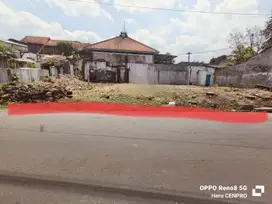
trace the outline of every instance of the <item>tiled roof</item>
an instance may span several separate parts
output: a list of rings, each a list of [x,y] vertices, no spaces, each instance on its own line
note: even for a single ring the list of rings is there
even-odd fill
[[[49,37],[45,37],[33,36],[27,36],[25,37],[21,40],[21,41],[25,43],[39,44],[43,45],[47,43],[50,39]]]
[[[58,42],[63,41],[67,41],[65,40],[55,40],[51,39],[48,37],[29,36],[27,36],[21,40],[23,41],[21,42],[33,44],[38,44],[42,45],[46,44],[46,46],[56,46]],[[70,41],[75,48],[80,48],[84,46],[85,45],[90,45],[86,43],[82,43],[78,41]]]
[[[86,49],[97,50],[118,51],[135,52],[142,53],[140,52],[147,53],[158,53],[160,52],[156,50],[131,38],[130,37],[126,37],[118,36],[119,37],[112,38],[107,40],[92,44],[86,47],[84,48]]]

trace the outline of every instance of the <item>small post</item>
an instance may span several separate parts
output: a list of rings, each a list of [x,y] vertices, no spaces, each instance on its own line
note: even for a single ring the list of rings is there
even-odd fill
[[[188,74],[187,85],[191,84],[190,83],[190,79],[191,75],[190,71],[191,73],[190,68],[190,57],[192,53],[190,52],[189,52],[185,54],[189,55],[188,56],[188,64],[187,68]]]

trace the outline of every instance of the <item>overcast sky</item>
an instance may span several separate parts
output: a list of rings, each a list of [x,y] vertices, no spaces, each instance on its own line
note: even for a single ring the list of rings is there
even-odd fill
[[[91,43],[110,38],[119,34],[123,27],[123,22],[126,21],[126,25],[129,36],[146,44],[158,50],[162,53],[169,52],[176,55],[188,52],[202,52],[208,50],[222,49],[228,47],[227,36],[232,29],[238,27],[242,29],[249,26],[256,25],[263,26],[268,17],[266,16],[237,16],[193,13],[189,13],[157,10],[146,10],[134,8],[121,7],[80,2],[74,2],[66,0],[0,0],[0,38],[14,38],[21,39],[26,35],[30,35],[47,36],[58,39],[76,40]],[[100,0],[116,4],[124,4],[141,6],[171,8],[193,10],[225,12],[258,13],[270,13],[272,6],[272,0]],[[229,52],[227,49],[222,51],[193,55],[191,60],[209,61],[211,57],[216,57]],[[187,60],[186,55],[180,55],[178,60]]]

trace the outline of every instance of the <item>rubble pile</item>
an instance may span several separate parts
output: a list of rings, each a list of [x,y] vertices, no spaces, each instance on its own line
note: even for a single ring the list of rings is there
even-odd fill
[[[72,98],[73,96],[73,92],[63,85],[46,82],[41,82],[26,84],[21,84],[13,82],[3,85],[0,89],[0,104],[4,104],[14,102],[20,103],[21,102],[27,103],[28,102],[38,102],[53,101],[57,101],[61,99],[65,99]]]
[[[72,76],[66,75],[61,76],[61,75],[57,77],[46,77],[41,80],[44,82],[52,83],[58,86],[62,86],[66,87],[71,90],[89,90],[94,88],[94,85],[90,83],[80,80],[77,78]]]

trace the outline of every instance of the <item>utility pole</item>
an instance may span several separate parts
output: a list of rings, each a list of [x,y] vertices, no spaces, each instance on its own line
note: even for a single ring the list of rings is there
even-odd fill
[[[254,39],[254,34],[253,32],[250,36],[250,39],[251,49],[253,49]]]
[[[188,74],[187,85],[191,84],[190,83],[190,81],[191,75],[190,77],[191,73],[190,69],[191,71],[190,67],[191,69],[190,62],[190,57],[192,53],[190,52],[186,53],[188,56],[188,64],[187,68]]]

